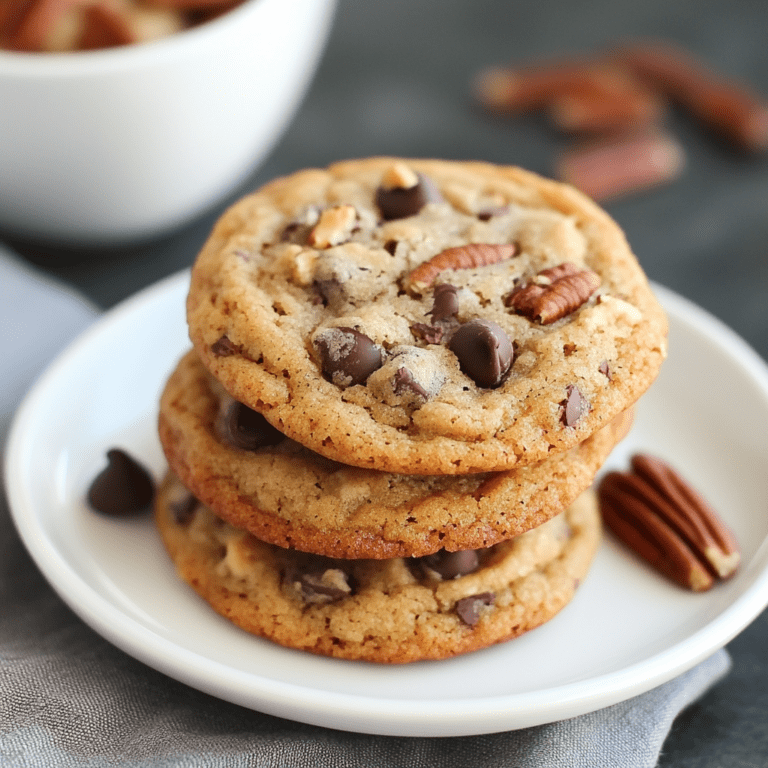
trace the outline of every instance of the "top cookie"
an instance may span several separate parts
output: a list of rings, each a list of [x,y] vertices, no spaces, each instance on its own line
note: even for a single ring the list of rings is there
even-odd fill
[[[619,227],[603,210],[573,188],[519,169],[481,163],[375,158],[335,164],[325,170],[308,170],[274,181],[238,202],[221,217],[194,265],[187,308],[190,336],[204,364],[235,398],[262,413],[281,431],[320,454],[351,465],[410,474],[455,474],[501,470],[533,462],[578,444],[636,401],[654,379],[666,353],[666,319]]]

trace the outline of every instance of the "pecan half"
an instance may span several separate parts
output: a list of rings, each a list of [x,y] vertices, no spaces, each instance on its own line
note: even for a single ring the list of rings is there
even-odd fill
[[[439,274],[445,270],[467,269],[491,265],[512,258],[518,254],[517,244],[497,244],[478,243],[449,248],[437,254],[411,271],[408,277],[408,284],[417,291],[421,291],[431,286]]]
[[[718,515],[687,482],[664,461],[644,454],[637,454],[631,460],[632,472],[611,472],[601,481],[598,492],[603,520],[616,536],[658,570],[679,584],[694,591],[703,591],[712,587],[717,579],[724,579],[732,576],[741,561],[738,543]]]
[[[516,289],[505,298],[505,305],[515,312],[543,325],[550,324],[575,311],[585,303],[600,285],[601,281],[599,276],[590,270],[582,269],[571,263],[566,262],[555,267],[543,270],[530,281]]]

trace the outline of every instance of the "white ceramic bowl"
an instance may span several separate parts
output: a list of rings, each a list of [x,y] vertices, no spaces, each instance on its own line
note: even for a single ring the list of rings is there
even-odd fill
[[[234,10],[204,25],[153,42],[104,50],[58,54],[34,54],[0,51],[0,230],[49,240],[96,243],[115,243],[158,235],[185,222],[223,199],[268,153],[291,118],[313,74],[331,24],[335,0],[249,0]]]

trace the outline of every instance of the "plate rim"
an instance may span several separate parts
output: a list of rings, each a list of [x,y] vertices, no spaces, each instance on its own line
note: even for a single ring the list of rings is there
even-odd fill
[[[645,659],[612,672],[569,683],[528,692],[462,699],[458,709],[454,700],[377,698],[301,685],[234,668],[179,645],[144,626],[110,602],[72,570],[64,556],[47,537],[25,495],[20,470],[25,448],[26,427],[38,402],[74,356],[126,315],[141,311],[142,306],[166,299],[176,291],[182,292],[190,277],[186,268],[147,287],[108,310],[63,349],[32,384],[13,417],[5,447],[5,482],[11,518],[25,547],[53,590],[82,620],[106,640],[148,666],[201,691],[233,703],[270,714],[315,725],[372,734],[398,736],[443,736],[474,735],[512,730],[571,717],[618,703],[666,682],[689,669],[718,650],[738,634],[768,605],[768,567],[758,571],[736,599],[705,625],[677,643]],[[746,341],[716,316],[674,291],[656,283],[650,284],[667,311],[689,327],[705,333],[738,363],[742,373],[758,386],[768,402],[768,365]],[[592,688],[591,703],[585,706],[585,687]],[[768,546],[767,538],[755,555],[755,561]]]

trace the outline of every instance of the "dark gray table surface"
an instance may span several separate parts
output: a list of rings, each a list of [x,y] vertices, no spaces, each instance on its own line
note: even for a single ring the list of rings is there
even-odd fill
[[[612,0],[509,2],[502,0],[387,0],[341,0],[327,52],[305,101],[278,146],[231,199],[278,175],[344,158],[376,154],[472,159],[517,164],[551,176],[555,156],[566,140],[538,117],[491,118],[473,105],[468,90],[473,76],[483,67],[600,50],[628,37],[660,36],[682,44],[724,74],[744,81],[768,96],[768,4],[759,0],[709,0],[676,2]],[[672,111],[667,123],[686,148],[688,163],[683,177],[669,186],[605,206],[621,225],[649,277],[698,303],[730,325],[764,357],[768,358],[768,157],[746,157],[709,134],[682,112]],[[735,667],[727,679],[678,718],[658,765],[679,768],[719,766],[758,768],[768,763],[768,612],[729,644]],[[6,243],[49,272],[71,283],[106,308],[162,277],[189,266],[226,201],[181,230],[151,242],[103,249],[43,245],[5,237]]]

